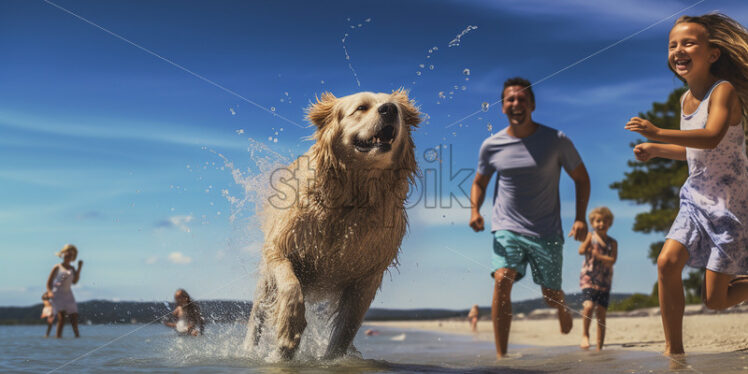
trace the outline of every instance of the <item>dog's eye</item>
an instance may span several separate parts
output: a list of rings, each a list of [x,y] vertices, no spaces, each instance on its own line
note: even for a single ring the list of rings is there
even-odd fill
[[[359,111],[365,111],[369,108],[365,105],[361,105],[359,106],[358,106],[356,110]]]

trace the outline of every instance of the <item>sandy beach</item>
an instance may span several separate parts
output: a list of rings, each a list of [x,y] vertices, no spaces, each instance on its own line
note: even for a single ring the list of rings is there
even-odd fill
[[[748,349],[748,314],[742,313],[708,314],[686,315],[684,319],[684,340],[686,353],[709,353],[732,352]],[[660,316],[651,316],[607,318],[606,347],[610,349],[621,349],[658,352],[664,350],[664,340]],[[582,319],[578,316],[574,321],[574,326],[570,334],[562,336],[557,319],[526,319],[513,321],[511,327],[510,344],[538,346],[577,346],[581,341]],[[475,335],[478,340],[494,341],[491,320],[479,320],[477,333],[471,333],[467,320],[444,320],[442,321],[415,321],[365,322],[370,326],[385,326],[393,328],[414,329],[466,335]],[[590,330],[591,341],[593,345],[596,338],[596,321],[593,321]]]

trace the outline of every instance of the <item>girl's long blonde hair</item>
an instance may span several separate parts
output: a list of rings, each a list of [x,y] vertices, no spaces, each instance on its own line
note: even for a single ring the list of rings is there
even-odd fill
[[[735,20],[721,13],[711,13],[699,16],[683,16],[678,19],[675,24],[686,23],[696,23],[705,27],[711,47],[720,49],[721,54],[718,60],[711,65],[710,72],[716,77],[729,81],[735,88],[743,109],[744,125],[746,125],[745,120],[748,115],[748,30]],[[675,72],[668,62],[669,68]]]

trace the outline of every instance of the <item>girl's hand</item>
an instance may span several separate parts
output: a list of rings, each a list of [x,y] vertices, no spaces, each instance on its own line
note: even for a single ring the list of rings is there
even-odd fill
[[[635,146],[633,150],[636,159],[641,162],[646,162],[655,157],[654,152],[654,148],[652,143],[642,143]]]
[[[660,129],[652,124],[650,121],[637,117],[633,117],[626,125],[624,129],[639,133],[640,134],[650,140],[654,135],[655,136],[659,133]]]

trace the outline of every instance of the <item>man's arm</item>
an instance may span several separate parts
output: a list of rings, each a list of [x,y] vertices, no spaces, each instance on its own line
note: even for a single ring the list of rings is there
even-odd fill
[[[583,162],[568,175],[574,180],[576,195],[576,212],[575,221],[568,236],[573,238],[578,241],[584,240],[587,236],[588,230],[585,217],[591,189],[589,176]]]
[[[480,209],[484,200],[486,192],[486,188],[491,179],[491,175],[483,175],[477,172],[471,188],[471,194],[470,198],[471,206],[471,216],[469,224],[472,229],[477,232],[484,230],[484,222],[483,218],[480,214]]]
[[[589,245],[591,241],[591,235],[587,234],[585,239],[580,245],[578,249],[579,256],[580,255],[585,255],[587,254]]]

